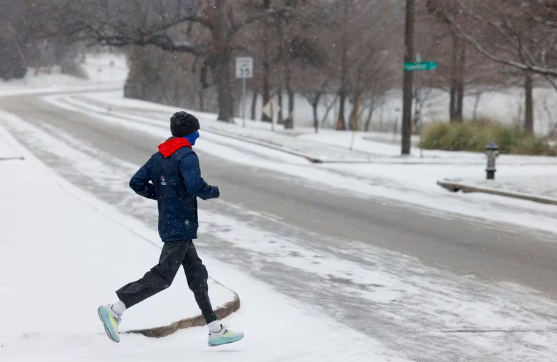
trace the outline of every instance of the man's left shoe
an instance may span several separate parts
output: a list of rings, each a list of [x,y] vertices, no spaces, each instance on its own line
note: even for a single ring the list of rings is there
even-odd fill
[[[218,332],[209,332],[209,341],[208,343],[210,347],[214,347],[232,343],[236,342],[244,338],[244,332],[236,332],[229,330],[227,326],[221,324],[221,330]]]

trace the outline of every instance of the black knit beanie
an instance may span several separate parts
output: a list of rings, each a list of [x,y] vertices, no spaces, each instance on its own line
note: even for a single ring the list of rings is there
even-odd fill
[[[170,122],[170,126],[171,132],[174,137],[184,137],[191,133],[200,130],[200,125],[198,119],[193,115],[183,111],[181,111],[176,113],[171,117]]]

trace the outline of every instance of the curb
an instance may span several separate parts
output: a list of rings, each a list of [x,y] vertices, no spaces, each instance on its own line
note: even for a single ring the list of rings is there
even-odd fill
[[[195,327],[201,327],[206,325],[206,321],[202,315],[197,316],[181,320],[166,326],[150,328],[149,329],[133,330],[123,332],[123,334],[140,334],[147,337],[154,338],[160,338],[168,336],[180,330]],[[238,295],[234,291],[234,297],[233,301],[228,302],[223,306],[219,307],[215,311],[219,320],[221,320],[229,316],[240,309],[240,300]]]
[[[204,131],[229,138],[234,139],[248,143],[257,145],[269,148],[289,154],[300,157],[304,158],[310,162],[318,164],[327,162],[320,159],[305,155],[304,154],[289,150],[279,146],[276,146],[271,143],[267,142],[234,135],[214,129],[213,127],[204,128]]]
[[[504,191],[493,189],[470,186],[458,183],[453,182],[437,181],[438,185],[452,192],[456,192],[461,191],[464,193],[483,193],[507,197],[529,201],[550,205],[557,205],[557,199],[552,199],[528,194],[524,194],[508,191]]]

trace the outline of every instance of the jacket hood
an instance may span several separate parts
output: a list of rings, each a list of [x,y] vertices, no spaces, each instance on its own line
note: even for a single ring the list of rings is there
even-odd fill
[[[190,142],[186,139],[182,137],[178,138],[171,138],[158,146],[159,151],[164,157],[168,158],[178,150],[183,147],[187,147],[191,148],[192,147]]]

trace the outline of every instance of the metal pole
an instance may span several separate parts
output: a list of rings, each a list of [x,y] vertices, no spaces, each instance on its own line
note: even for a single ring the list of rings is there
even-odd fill
[[[243,127],[246,127],[246,78],[242,78],[242,84],[243,82],[242,91],[242,111],[243,123]]]
[[[419,126],[420,138],[420,158],[423,158],[423,124],[421,112],[421,74],[419,70],[416,75],[416,85],[417,89],[416,100],[416,106],[418,122]]]
[[[403,80],[403,92],[402,125],[401,155],[409,155],[411,151],[412,121],[413,81],[413,72],[405,70]],[[405,63],[411,63],[414,59],[414,45],[415,23],[415,0],[406,0],[406,13],[405,36],[405,55],[404,59]]]

